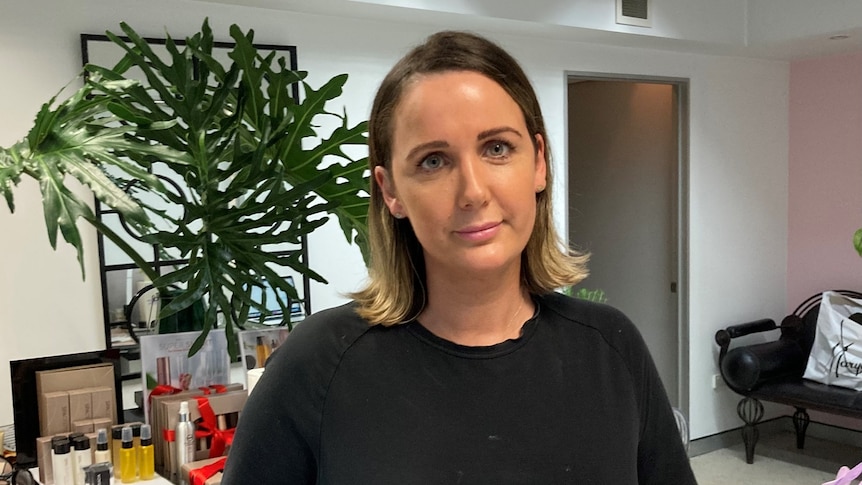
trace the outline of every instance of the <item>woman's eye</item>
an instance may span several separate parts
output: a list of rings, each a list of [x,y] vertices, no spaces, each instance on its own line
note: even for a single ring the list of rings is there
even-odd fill
[[[438,155],[431,155],[424,158],[420,163],[420,167],[424,169],[431,170],[439,168],[443,166],[444,162],[442,158]]]
[[[487,147],[487,151],[488,155],[492,157],[499,158],[505,157],[509,155],[512,149],[511,145],[505,142],[499,141],[495,141],[490,143]]]

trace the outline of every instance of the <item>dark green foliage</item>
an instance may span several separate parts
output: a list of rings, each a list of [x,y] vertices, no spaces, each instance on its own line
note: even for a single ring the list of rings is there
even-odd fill
[[[169,38],[166,45],[169,59],[162,59],[129,25],[120,24],[128,43],[109,32],[109,37],[126,51],[126,56],[114,67],[87,65],[85,86],[59,105],[54,98],[43,106],[28,137],[10,148],[0,148],[0,191],[14,212],[12,190],[23,174],[39,180],[50,244],[56,248],[57,231],[83,255],[77,219],[85,219],[121,248],[148,274],[164,295],[169,286],[181,289],[161,311],[164,318],[202,299],[208,303],[201,335],[190,353],[196,352],[221,313],[232,357],[237,354],[236,326],[245,322],[251,308],[265,309],[262,302],[251,299],[252,289],[264,280],[295,298],[297,291],[280,277],[278,267],[287,267],[322,282],[323,278],[292,253],[274,253],[271,249],[293,245],[325,223],[327,213],[336,215],[347,240],[365,249],[367,206],[366,159],[354,159],[342,150],[346,145],[366,145],[366,122],[350,126],[345,115],[326,111],[326,104],[340,96],[348,75],[337,75],[316,90],[304,82],[307,73],[291,71],[274,53],[264,57],[253,47],[253,31],[243,33],[235,24],[229,31],[236,45],[229,54],[231,65],[223,65],[213,57],[213,35],[207,22],[181,47]],[[145,241],[190,262],[161,276],[113,231],[97,220],[87,204],[66,188],[65,175],[70,175],[91,189],[100,202],[116,210]],[[319,133],[320,116],[335,119],[338,126],[328,134]],[[184,185],[179,194],[153,174],[163,175]],[[298,104],[289,93],[293,83],[302,85],[302,101]],[[145,82],[127,77],[132,67],[143,72]],[[278,301],[286,316],[290,314],[288,301]]]

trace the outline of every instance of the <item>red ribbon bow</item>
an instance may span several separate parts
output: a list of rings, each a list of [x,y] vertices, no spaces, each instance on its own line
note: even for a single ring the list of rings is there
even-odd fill
[[[226,460],[226,457],[223,457],[210,464],[190,471],[189,475],[190,483],[192,485],[205,485],[206,480],[219,472],[223,471]]]
[[[183,391],[182,389],[170,386],[171,385],[158,385],[149,393],[148,399],[151,403],[152,396],[167,395],[171,395],[176,394]]]
[[[216,384],[197,388],[201,391],[206,395],[210,395],[214,390],[216,394],[228,392],[227,386],[219,384]]]
[[[198,403],[198,410],[201,416],[201,422],[197,424],[197,428],[195,432],[196,438],[204,438],[211,437],[210,450],[209,458],[213,458],[222,456],[227,446],[231,444],[234,436],[235,429],[223,430],[218,429],[217,424],[216,416],[210,405],[208,397],[195,397]]]

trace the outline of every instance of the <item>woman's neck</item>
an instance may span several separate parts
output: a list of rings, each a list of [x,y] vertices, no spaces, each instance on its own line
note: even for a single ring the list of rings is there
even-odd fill
[[[519,337],[523,325],[534,313],[534,304],[526,290],[521,287],[520,272],[513,275],[498,275],[492,278],[469,277],[465,278],[440,278],[430,274],[427,281],[428,301],[418,320],[422,325],[437,336],[461,345],[472,346],[488,346]]]

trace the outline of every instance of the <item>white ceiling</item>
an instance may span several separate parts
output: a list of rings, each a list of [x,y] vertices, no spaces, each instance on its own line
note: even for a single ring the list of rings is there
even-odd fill
[[[649,28],[615,25],[615,0],[202,0],[218,3],[346,17],[429,24],[446,28],[500,31],[537,37],[690,52],[787,60],[814,57],[862,50],[862,0],[651,0],[653,26]],[[836,35],[850,36],[841,40],[829,40]]]

